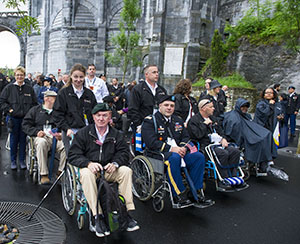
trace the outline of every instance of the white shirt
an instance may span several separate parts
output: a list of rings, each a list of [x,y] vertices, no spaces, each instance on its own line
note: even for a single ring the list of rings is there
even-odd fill
[[[80,98],[83,94],[84,90],[82,86],[81,90],[76,89],[74,85],[72,84],[73,89],[75,94],[77,95],[78,99],[80,99]]]
[[[19,86],[18,82],[16,81],[12,84]],[[26,83],[23,81],[24,82],[20,85],[22,86]]]
[[[105,132],[103,135],[104,136],[101,136],[96,126],[95,124],[95,126],[96,132],[99,140],[103,145],[103,143],[105,139],[107,134],[108,134],[109,130],[109,128],[108,124]]]
[[[90,81],[88,77],[85,77],[85,85],[88,89],[92,90],[96,98],[97,102],[98,103],[102,103],[104,97],[109,95],[109,94],[105,81],[97,77],[95,77],[91,80]]]
[[[146,83],[150,89],[154,97],[156,94],[156,89],[158,86],[156,82],[154,88],[150,85],[151,84],[146,81],[148,80],[145,80]]]
[[[289,95],[291,97],[296,93],[294,92]]]

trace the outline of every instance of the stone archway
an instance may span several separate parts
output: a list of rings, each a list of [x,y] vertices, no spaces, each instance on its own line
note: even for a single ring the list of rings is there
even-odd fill
[[[4,31],[8,31],[15,35],[18,38],[20,46],[20,65],[24,67],[25,67],[26,47],[26,39],[25,35],[19,36],[15,33],[17,33],[17,27],[16,23],[21,17],[19,13],[17,12],[0,12],[0,32]]]

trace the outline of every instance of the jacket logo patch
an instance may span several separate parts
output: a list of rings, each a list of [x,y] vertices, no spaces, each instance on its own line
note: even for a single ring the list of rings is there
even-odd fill
[[[161,135],[165,132],[164,127],[160,126],[159,126],[158,130],[157,128],[159,134]]]
[[[24,96],[31,97],[31,94],[28,94],[24,93]]]
[[[84,99],[84,102],[87,103],[91,103],[91,100]]]
[[[183,127],[182,126],[179,122],[176,122],[175,125],[175,131],[177,132],[178,131],[182,131]]]

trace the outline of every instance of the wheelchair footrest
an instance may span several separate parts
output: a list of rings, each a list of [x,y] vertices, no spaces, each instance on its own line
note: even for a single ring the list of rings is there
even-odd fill
[[[230,178],[226,178],[224,179],[225,183],[229,184],[227,185],[233,185],[231,186],[243,184],[244,182],[244,180],[242,178],[238,177],[228,177]]]

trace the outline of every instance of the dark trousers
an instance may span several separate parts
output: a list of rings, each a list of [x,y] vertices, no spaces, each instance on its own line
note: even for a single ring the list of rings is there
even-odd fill
[[[184,160],[186,165],[187,171],[188,171],[196,189],[196,190],[203,189],[203,180],[205,164],[205,158],[203,154],[199,152],[189,153],[185,155]],[[171,186],[172,191],[173,195],[178,195],[184,191],[185,187],[182,180],[181,167],[181,159],[180,155],[176,153],[172,153],[165,163],[167,167],[167,178]]]
[[[22,128],[22,124],[23,118],[18,118],[10,117],[12,120],[12,130],[10,136],[10,150],[11,162],[16,162],[17,158],[18,148],[19,150],[19,161],[21,162],[25,162],[26,152],[26,135],[23,131]]]
[[[290,120],[290,126],[291,134],[295,134],[296,122],[296,115],[294,114],[285,114],[285,124],[288,125],[288,121]]]
[[[220,162],[221,166],[217,164],[217,166],[222,176],[222,177],[227,178],[227,177],[236,176],[236,169],[239,163],[240,157],[240,153],[239,149],[231,146],[228,147],[223,149],[218,147],[214,149],[217,156]]]

